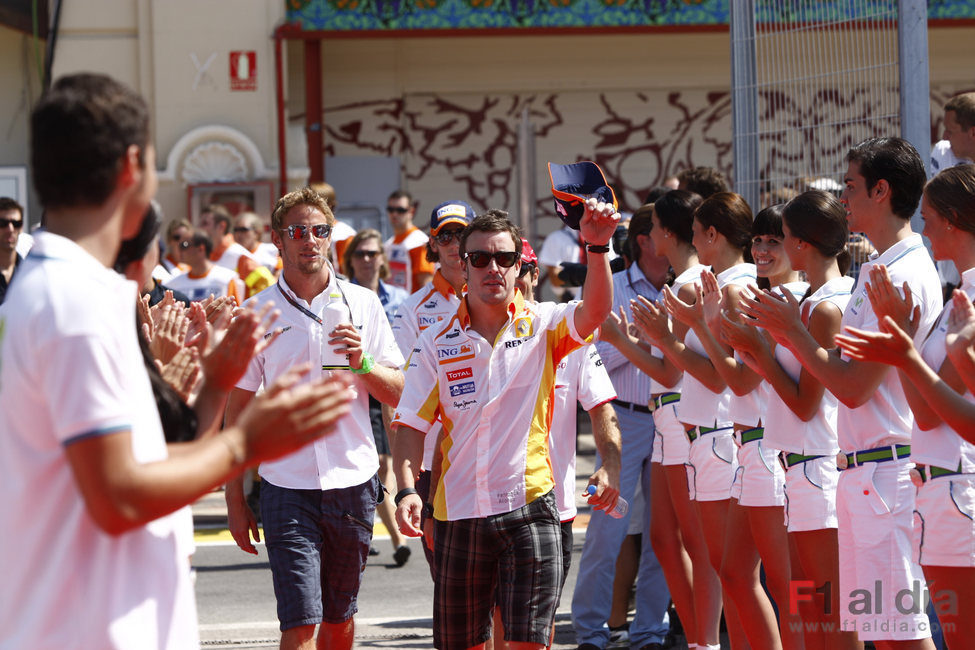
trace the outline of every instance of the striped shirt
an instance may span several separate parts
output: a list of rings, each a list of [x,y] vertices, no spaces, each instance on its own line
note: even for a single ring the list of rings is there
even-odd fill
[[[612,344],[597,341],[596,346],[620,400],[642,405],[647,405],[651,394],[651,378],[638,369]],[[647,300],[656,301],[661,292],[647,279],[635,262],[628,268],[613,275],[613,311],[617,314],[621,305],[632,323],[632,314],[629,301],[643,295]]]

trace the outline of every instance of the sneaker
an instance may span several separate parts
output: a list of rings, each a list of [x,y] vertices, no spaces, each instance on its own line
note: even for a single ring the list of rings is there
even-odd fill
[[[377,556],[381,553],[380,552],[376,547],[371,545],[369,549],[368,555],[371,556]]]
[[[411,554],[411,549],[406,545],[401,545],[396,549],[394,553],[393,558],[397,566],[400,567],[404,565],[408,560]]]
[[[610,628],[609,642],[606,647],[607,650],[629,648],[628,626],[622,626],[618,628]]]

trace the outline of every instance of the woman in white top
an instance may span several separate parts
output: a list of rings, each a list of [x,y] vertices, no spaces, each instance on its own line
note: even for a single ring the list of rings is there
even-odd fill
[[[719,341],[721,296],[715,276],[706,271],[703,275],[702,310],[697,310],[679,300],[670,301],[667,308],[691,324],[716,369],[733,393],[729,407],[729,417],[734,423],[735,440],[738,444],[738,466],[733,485],[721,578],[724,589],[736,600],[748,640],[756,647],[803,648],[803,638],[799,618],[794,610],[780,607],[778,630],[771,603],[759,585],[760,565],[765,567],[768,591],[778,603],[788,603],[792,577],[784,517],[784,472],[778,460],[778,451],[764,439],[767,385],[757,373],[738,360],[726,342]],[[759,286],[801,297],[809,285],[799,281],[783,247],[782,206],[772,206],[759,212],[752,225],[751,253],[756,265]]]
[[[634,320],[645,336],[663,352],[665,358],[684,372],[678,416],[691,442],[687,466],[689,496],[695,503],[707,546],[710,563],[719,572],[723,558],[731,492],[737,461],[732,424],[728,410],[731,392],[711,362],[692,327],[681,341],[672,332],[667,318],[657,307],[642,299],[634,307]],[[754,265],[744,263],[744,252],[750,244],[752,213],[746,202],[736,194],[722,191],[706,199],[695,212],[692,242],[698,253],[700,262],[711,266],[721,289],[721,307],[736,310],[740,292],[756,278]],[[734,602],[726,597],[724,602],[729,634],[734,644],[744,647],[747,642]],[[668,302],[679,302],[669,288],[664,289]],[[692,309],[701,310],[699,301]]]
[[[836,436],[836,399],[805,369],[785,346],[771,346],[753,326],[724,319],[722,332],[743,359],[763,376],[771,389],[765,410],[765,442],[782,452],[781,459],[786,468],[787,520],[789,539],[782,552],[791,545],[799,565],[792,568],[813,584],[809,591],[810,599],[797,601],[802,621],[816,623],[803,627],[807,649],[857,647],[854,634],[839,632],[837,521],[835,503],[838,474],[834,461],[838,448]],[[783,212],[784,246],[794,269],[803,271],[810,285],[799,306],[801,321],[822,346],[831,347],[854,280],[843,274],[849,265],[849,255],[845,250],[848,234],[845,210],[835,196],[813,189],[788,202]],[[824,592],[832,596],[828,608],[822,601]],[[800,303],[785,296],[783,304]]]
[[[651,520],[649,524],[649,538],[666,577],[669,589],[689,642],[703,647],[718,643],[721,606],[721,591],[717,573],[711,565],[700,520],[688,494],[685,464],[688,459],[689,445],[685,431],[677,416],[683,373],[657,349],[638,339],[620,340],[626,328],[607,325],[601,330],[603,338],[613,328],[618,336],[616,346],[634,365],[651,378],[652,403],[655,431],[651,469]],[[666,257],[675,276],[670,286],[672,292],[686,300],[693,302],[703,266],[691,242],[694,213],[702,201],[699,195],[683,190],[671,190],[652,204],[645,205],[634,214],[634,219],[644,210],[649,211],[652,225],[649,235],[657,253]],[[682,342],[688,328],[679,322],[673,322],[673,335]],[[613,317],[621,325],[622,319]]]
[[[975,635],[975,510],[975,401],[970,391],[975,387],[972,342],[975,329],[971,302],[975,296],[975,165],[966,165],[945,169],[929,182],[922,197],[921,213],[925,223],[923,233],[930,240],[932,253],[937,260],[952,260],[963,280],[918,353],[909,337],[918,329],[910,292],[905,300],[892,285],[883,267],[872,270],[868,295],[881,323],[881,334],[848,328],[848,335],[837,337],[837,342],[851,357],[899,366],[901,383],[916,420],[911,443],[911,459],[917,466],[911,471],[917,487],[914,550],[925,574],[946,642],[951,647],[968,647]]]

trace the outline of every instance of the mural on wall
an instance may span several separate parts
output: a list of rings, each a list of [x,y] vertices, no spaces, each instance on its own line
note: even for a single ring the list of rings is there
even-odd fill
[[[286,0],[287,19],[304,30],[351,31],[424,29],[432,30],[522,28],[697,26],[726,26],[729,22],[729,0]],[[928,14],[931,19],[952,19],[975,18],[975,6],[969,0],[928,0]],[[827,16],[834,16],[836,2],[809,3],[802,11]],[[862,0],[851,10],[858,15],[870,15],[875,4],[886,8],[891,0]],[[768,5],[775,8],[776,20],[790,21],[790,10],[778,0],[767,0]]]
[[[696,165],[715,166],[733,179],[730,93],[720,90],[646,91],[588,93],[409,95],[393,99],[325,107],[326,156],[390,156],[402,159],[404,184],[428,206],[449,195],[467,199],[479,210],[494,207],[513,209],[516,204],[518,125],[526,105],[536,133],[536,216],[554,216],[545,162],[572,162],[589,158],[600,164],[617,193],[623,209],[632,210],[640,206],[649,189],[681,170]],[[797,178],[814,173],[839,178],[847,148],[869,134],[851,133],[849,138],[830,138],[828,142],[809,141],[798,155],[776,149],[775,133],[768,134],[766,145],[772,152],[765,163],[764,178]],[[782,119],[803,127],[830,120],[831,108],[847,110],[853,102],[867,115],[878,99],[868,91],[848,97],[824,88],[811,108],[767,98],[766,106],[791,115]],[[940,138],[943,105],[951,95],[967,89],[940,87],[931,90],[932,142]]]
[[[447,192],[468,199],[476,208],[511,207],[516,204],[518,125],[526,105],[536,133],[536,213],[551,216],[552,204],[545,163],[593,159],[603,167],[624,208],[632,210],[641,205],[648,190],[681,169],[698,164],[715,165],[727,171],[731,167],[730,97],[727,92],[688,91],[665,91],[584,93],[570,92],[536,95],[410,95],[397,99],[325,107],[326,156],[375,155],[401,157],[404,180],[412,192],[427,203],[435,203]]]

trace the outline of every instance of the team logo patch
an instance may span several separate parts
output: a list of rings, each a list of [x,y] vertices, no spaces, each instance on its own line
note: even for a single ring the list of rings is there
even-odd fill
[[[449,389],[451,397],[455,397],[475,392],[475,384],[472,380],[471,382],[466,382],[449,386]]]
[[[533,332],[532,322],[530,318],[525,317],[521,317],[515,320],[514,325],[515,337],[519,338],[523,338],[532,336]]]
[[[445,338],[450,339],[457,338],[460,334],[460,330],[459,330],[455,328],[450,332],[445,335]]]
[[[519,346],[524,342],[521,340],[515,339],[513,340],[505,341],[505,349],[511,349]]]
[[[431,300],[423,305],[423,308],[428,309],[435,309],[438,305],[436,300]]]
[[[448,382],[452,382],[459,381],[463,379],[472,379],[473,375],[472,368],[468,367],[459,370],[447,371],[446,375]]]
[[[440,365],[474,359],[474,352],[472,344],[461,344],[463,345],[440,348],[438,350],[438,359]]]
[[[420,330],[423,330],[430,326],[435,324],[444,318],[441,316],[424,316],[420,315],[422,316],[418,316],[418,325]]]

